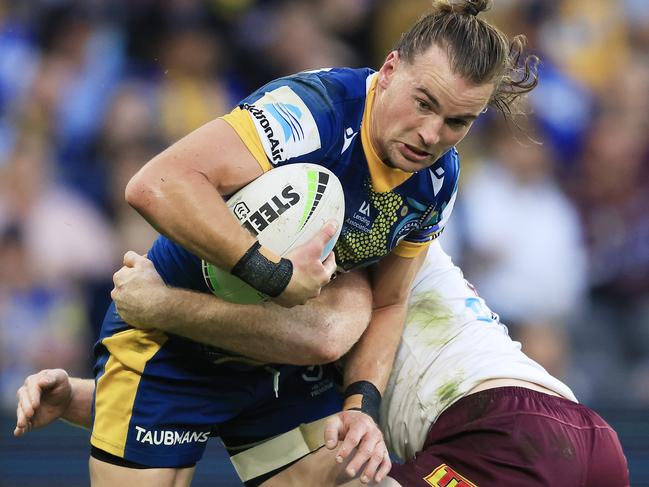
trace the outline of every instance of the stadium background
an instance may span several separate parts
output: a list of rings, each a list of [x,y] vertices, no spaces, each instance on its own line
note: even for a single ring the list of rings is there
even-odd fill
[[[428,0],[320,0],[298,1],[244,0],[83,0],[0,0],[0,433],[0,486],[86,485],[87,433],[60,423],[19,440],[12,437],[16,390],[26,375],[44,367],[63,367],[80,376],[90,375],[91,347],[107,303],[112,277],[126,248],[145,252],[155,234],[123,201],[123,188],[130,175],[163,147],[202,123],[229,110],[238,99],[271,78],[305,69],[340,65],[377,67],[401,31],[427,8]],[[595,408],[618,429],[630,466],[633,486],[649,485],[649,45],[649,11],[645,0],[497,0],[489,16],[509,33],[526,33],[531,50],[542,58],[541,84],[531,99],[530,127],[542,146],[507,128],[490,112],[461,147],[463,171],[458,208],[444,237],[444,245],[530,354],[569,384],[583,403]],[[200,465],[194,485],[239,486],[216,440]]]

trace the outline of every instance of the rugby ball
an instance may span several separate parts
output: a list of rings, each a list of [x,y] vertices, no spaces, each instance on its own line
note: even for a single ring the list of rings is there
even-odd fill
[[[306,242],[316,235],[327,221],[332,220],[338,222],[338,229],[335,236],[328,242],[320,259],[324,260],[334,247],[342,227],[345,210],[344,195],[342,186],[336,175],[324,167],[314,164],[291,164],[270,170],[235,193],[226,202],[228,207],[240,224],[256,237],[261,244],[281,256],[285,255],[292,249]],[[202,264],[203,276],[211,291],[217,296],[228,301],[244,304],[251,304],[264,301],[267,297],[231,274],[203,260]]]

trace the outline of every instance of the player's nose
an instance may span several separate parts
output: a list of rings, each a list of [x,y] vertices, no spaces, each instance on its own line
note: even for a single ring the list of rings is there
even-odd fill
[[[435,116],[429,116],[419,129],[419,136],[423,145],[422,149],[428,149],[439,143],[441,131],[443,126],[443,121],[441,117]]]

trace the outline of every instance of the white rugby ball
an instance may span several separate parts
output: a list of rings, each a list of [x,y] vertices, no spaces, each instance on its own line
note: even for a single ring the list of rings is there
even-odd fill
[[[334,247],[342,227],[345,210],[344,195],[342,186],[336,175],[326,168],[315,164],[291,164],[270,170],[238,191],[227,200],[228,208],[244,227],[257,238],[260,244],[283,256],[292,249],[306,242],[316,235],[327,221],[332,220],[338,222],[338,231],[325,247],[321,257],[323,261]],[[246,304],[258,303],[266,299],[264,295],[229,273],[203,260],[202,265],[203,275],[208,286],[216,296],[232,302]]]

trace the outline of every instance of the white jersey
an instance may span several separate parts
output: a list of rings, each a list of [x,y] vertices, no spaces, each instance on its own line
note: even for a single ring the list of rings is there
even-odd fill
[[[411,458],[421,450],[430,427],[443,411],[485,380],[502,378],[519,379],[538,384],[576,402],[576,398],[570,389],[522,352],[520,343],[511,339],[506,328],[464,278],[462,272],[442,249],[438,241],[434,241],[430,247],[426,261],[413,286],[406,325],[390,379],[382,403],[381,426],[390,449],[403,459]]]

